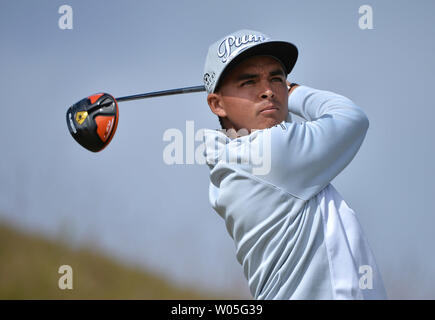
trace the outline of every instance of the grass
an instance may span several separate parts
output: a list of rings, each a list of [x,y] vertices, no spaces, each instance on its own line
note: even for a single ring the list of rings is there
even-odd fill
[[[202,292],[192,289],[175,287],[164,279],[141,269],[123,265],[92,250],[84,248],[76,249],[69,248],[64,244],[48,240],[38,235],[24,233],[0,223],[0,299],[140,299],[226,299],[224,297]],[[73,272],[73,290],[61,290],[58,286],[59,278],[63,275],[58,273],[60,265],[71,265]]]

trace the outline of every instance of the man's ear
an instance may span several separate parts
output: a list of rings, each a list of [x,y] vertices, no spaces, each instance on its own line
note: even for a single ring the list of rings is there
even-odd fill
[[[218,116],[223,118],[227,116],[226,112],[222,104],[222,99],[220,94],[216,93],[210,93],[209,95],[208,93],[207,100],[208,104],[212,112]]]

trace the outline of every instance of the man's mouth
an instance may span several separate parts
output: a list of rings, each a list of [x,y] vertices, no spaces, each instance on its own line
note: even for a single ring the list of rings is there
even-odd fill
[[[268,105],[262,108],[259,113],[263,114],[267,114],[275,112],[279,110],[275,105],[271,104],[272,105]]]

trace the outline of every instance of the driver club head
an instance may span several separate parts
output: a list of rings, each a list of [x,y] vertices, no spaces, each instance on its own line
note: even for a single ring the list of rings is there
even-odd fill
[[[66,120],[69,131],[73,138],[82,146],[88,150],[94,152],[98,152],[104,149],[111,141],[116,131],[119,116],[118,105],[114,97],[106,93],[99,93],[80,100],[68,109],[66,115]]]

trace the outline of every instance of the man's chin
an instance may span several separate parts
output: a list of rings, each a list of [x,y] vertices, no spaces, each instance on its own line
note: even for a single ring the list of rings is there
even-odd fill
[[[272,118],[268,118],[270,119],[266,119],[262,125],[261,125],[259,129],[265,129],[273,127],[279,124],[286,119],[281,120]]]

